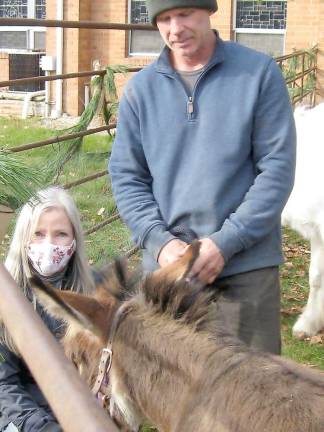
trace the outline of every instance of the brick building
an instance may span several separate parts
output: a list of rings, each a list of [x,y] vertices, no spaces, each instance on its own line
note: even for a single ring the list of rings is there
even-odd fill
[[[296,49],[309,48],[317,44],[319,48],[318,64],[319,70],[318,101],[324,97],[324,0],[255,1],[239,0],[218,0],[219,11],[212,16],[212,26],[220,31],[221,38],[235,40],[243,44],[276,56],[289,53]],[[158,32],[135,30],[131,31],[87,29],[64,29],[48,28],[46,32],[46,55],[53,57],[57,61],[51,74],[92,70],[95,64],[102,66],[116,64],[122,64],[132,66],[142,66],[152,61],[160,50],[162,45]],[[147,23],[147,15],[144,0],[91,0],[46,0],[46,19],[53,19],[97,21],[115,23]],[[52,84],[50,90],[51,112],[60,115],[62,111],[75,116],[82,112],[86,95],[85,90],[90,78],[68,79],[62,83]],[[0,80],[5,78],[6,70],[2,65],[5,54],[0,54]],[[40,13],[43,0],[19,0],[38,4],[38,13]],[[0,50],[3,45],[0,31]],[[1,4],[7,0],[0,0],[0,16],[1,14]],[[123,82],[120,78],[119,85],[122,89]]]

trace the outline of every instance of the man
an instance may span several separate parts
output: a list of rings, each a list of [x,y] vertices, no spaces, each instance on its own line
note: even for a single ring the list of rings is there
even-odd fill
[[[224,42],[210,26],[210,15],[217,10],[216,0],[146,0],[151,23],[157,26],[166,46],[158,59],[140,72],[127,84],[120,105],[117,132],[109,166],[115,196],[120,213],[132,232],[135,241],[143,250],[143,270],[151,271],[158,265],[163,266],[181,257],[194,232],[201,241],[201,251],[191,274],[223,293],[217,302],[218,316],[226,328],[254,348],[280,354],[280,292],[278,266],[282,263],[280,224],[280,214],[293,186],[295,159],[295,130],[290,102],[282,75],[274,60],[267,56],[232,42]]]

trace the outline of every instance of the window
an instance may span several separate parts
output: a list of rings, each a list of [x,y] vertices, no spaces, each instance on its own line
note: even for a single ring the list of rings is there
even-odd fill
[[[9,52],[20,50],[26,51],[29,50],[45,50],[45,33],[46,29],[41,27],[18,27],[8,26],[0,28],[0,48]],[[29,18],[46,19],[46,0],[0,0],[0,17],[7,18]]]
[[[130,30],[129,45],[129,54],[133,56],[140,55],[158,55],[163,47],[164,44],[162,40],[158,31],[142,30]],[[129,5],[129,22],[133,24],[145,24],[149,23],[147,11],[145,4],[145,0],[130,0]]]
[[[46,17],[46,0],[36,0],[35,5],[35,18],[38,19],[45,19]]]
[[[287,1],[258,1],[236,0],[235,28],[236,40],[242,44],[261,51],[273,56],[278,56],[284,54],[284,39],[286,26],[287,10]]]
[[[28,8],[27,4],[27,0],[0,0],[0,17],[15,18],[27,18],[28,16],[27,8]]]
[[[0,0],[0,17],[15,18],[30,18],[45,19],[46,11],[46,4],[45,0]]]

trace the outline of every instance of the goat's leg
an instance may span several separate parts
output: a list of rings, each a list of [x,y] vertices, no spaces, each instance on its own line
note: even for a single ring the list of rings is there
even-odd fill
[[[307,304],[304,310],[293,327],[293,335],[296,337],[301,339],[307,336],[312,336],[319,332],[324,326],[324,243],[319,233],[317,233],[317,236],[312,236],[311,243],[311,259],[309,271],[309,283],[310,289]]]

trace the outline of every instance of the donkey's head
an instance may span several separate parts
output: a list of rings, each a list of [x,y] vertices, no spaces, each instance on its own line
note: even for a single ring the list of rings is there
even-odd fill
[[[65,321],[67,325],[66,333],[63,339],[63,344],[67,357],[71,359],[78,369],[80,374],[89,385],[93,385],[98,365],[98,355],[107,342],[107,337],[114,315],[120,304],[129,294],[131,288],[128,282],[128,277],[124,263],[120,259],[105,267],[98,275],[98,281],[95,292],[90,295],[85,295],[74,292],[57,290],[37,277],[31,279],[31,285],[40,303],[54,317]]]
[[[40,279],[35,277],[31,278],[31,284],[40,302],[50,314],[57,318],[63,319],[67,324],[67,331],[63,341],[66,354],[74,362],[83,378],[92,386],[97,375],[98,363],[102,349],[106,346],[115,315],[121,304],[134,296],[140,289],[141,283],[135,283],[133,275],[128,274],[124,261],[117,260],[103,269],[100,274],[100,283],[97,284],[95,292],[90,296],[68,291],[61,291],[43,283]],[[196,240],[187,250],[186,254],[176,262],[156,271],[149,276],[145,296],[154,301],[163,301],[163,294],[159,290],[171,283],[182,278],[186,277],[199,253],[200,243]]]

